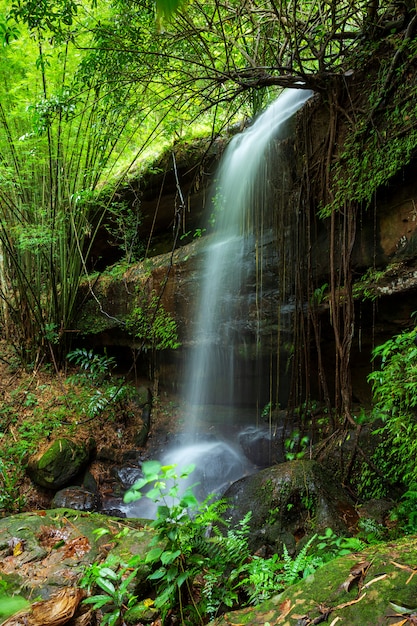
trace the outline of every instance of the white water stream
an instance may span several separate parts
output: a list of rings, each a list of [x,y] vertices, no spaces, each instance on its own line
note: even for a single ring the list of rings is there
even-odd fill
[[[196,470],[190,477],[190,483],[200,482],[198,497],[202,498],[213,492],[223,493],[227,485],[255,469],[239,447],[237,434],[231,439],[225,423],[226,434],[220,438],[204,439],[201,434],[216,411],[216,404],[232,407],[236,404],[236,377],[235,342],[237,333],[236,322],[239,317],[239,296],[249,271],[248,263],[255,264],[255,253],[247,253],[248,238],[244,233],[245,219],[250,211],[257,185],[260,167],[267,147],[272,138],[279,138],[287,122],[302,106],[312,94],[306,90],[285,90],[276,101],[247,129],[231,141],[221,162],[213,195],[213,207],[216,223],[216,233],[208,247],[201,282],[201,295],[196,320],[197,331],[193,341],[194,347],[188,361],[185,385],[185,399],[188,410],[186,417],[184,442],[167,452],[161,462],[165,464],[176,464],[183,467],[191,463],[196,464]],[[143,509],[144,499],[131,506],[128,515],[144,515]],[[252,424],[257,421],[254,410]]]

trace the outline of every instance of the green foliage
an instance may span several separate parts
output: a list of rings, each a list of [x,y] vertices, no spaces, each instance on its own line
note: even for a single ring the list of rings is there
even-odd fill
[[[327,528],[324,534],[318,536],[318,542],[315,547],[316,556],[322,559],[323,563],[347,554],[365,549],[366,544],[362,540],[356,537],[339,537],[331,528]]]
[[[284,441],[285,453],[285,457],[287,461],[304,458],[305,455],[310,443],[310,438],[306,435],[302,436],[298,430],[296,430],[291,433],[291,436]]]
[[[91,67],[87,78],[81,69],[91,43],[92,14],[97,8],[96,2],[89,9],[72,0],[46,0],[40,3],[22,0],[15,3],[2,22],[3,39],[8,42],[0,66],[1,85],[0,140],[2,159],[0,166],[0,321],[22,360],[27,363],[46,356],[60,363],[66,352],[75,314],[78,289],[97,231],[104,222],[108,210],[113,216],[120,244],[131,259],[140,252],[133,232],[138,223],[138,213],[129,208],[124,216],[113,201],[115,185],[110,174],[126,153],[132,165],[135,158],[134,152],[141,149],[140,138],[132,139],[140,125],[133,105],[122,88],[116,90],[121,99],[116,107],[113,86],[103,84],[101,69]],[[101,19],[106,19],[110,9],[100,4]],[[103,196],[103,180],[108,183]],[[19,31],[12,18],[19,21]]]
[[[110,219],[114,225],[107,224],[107,229],[115,239],[124,255],[124,259],[127,264],[132,263],[141,259],[144,252],[144,246],[139,236],[139,229],[142,222],[142,216],[138,202],[133,206],[129,206],[127,202],[117,203],[112,202],[108,210]]]
[[[126,330],[146,347],[148,347],[154,350],[175,349],[180,346],[178,338],[176,321],[170,314],[166,312],[157,295],[154,293],[148,298],[145,294],[140,298],[141,304],[135,308],[126,320]]]
[[[364,301],[367,300],[375,301],[377,299],[378,295],[376,288],[380,280],[385,274],[387,270],[379,271],[373,268],[368,268],[364,275],[354,284],[353,289],[353,294],[354,298],[359,298]]]
[[[25,503],[25,498],[20,492],[20,482],[23,476],[23,472],[17,468],[11,459],[4,459],[0,458],[0,511],[5,511],[10,513],[15,512],[19,512]]]
[[[103,615],[100,624],[103,625],[114,626],[119,623],[124,613],[136,604],[136,597],[129,588],[137,573],[137,569],[129,567],[122,563],[119,558],[113,557],[109,557],[106,561],[100,564],[95,563],[87,569],[84,575],[80,581],[80,586],[86,588],[90,591],[93,587],[98,587],[101,593],[89,596],[83,603],[91,604],[93,609],[99,609],[106,605],[106,611]]]
[[[307,554],[310,547],[316,539],[316,535],[313,535],[302,548],[294,558],[290,556],[285,544],[283,550],[283,562],[282,583],[284,587],[292,585],[300,579],[309,575],[316,569],[316,565],[311,557]]]
[[[355,118],[343,146],[343,152],[338,157],[333,168],[333,201],[320,211],[320,217],[326,217],[333,211],[352,204],[362,205],[368,207],[377,190],[385,186],[392,177],[411,161],[417,147],[417,128],[414,123],[416,91],[415,83],[410,78],[414,71],[414,63],[417,46],[414,38],[398,37],[380,43],[381,46],[391,46],[392,57],[384,50],[380,64],[380,71],[363,113]],[[375,41],[363,46],[368,49],[369,58],[376,54]],[[363,50],[359,52],[351,61],[363,67]],[[368,295],[373,299],[374,295],[372,291]],[[384,105],[385,100],[388,92],[389,97]]]
[[[371,518],[361,518],[358,522],[358,532],[355,538],[362,540],[368,544],[374,544],[382,542],[383,540],[387,538],[387,527],[379,523],[375,520]]]
[[[29,603],[26,599],[21,596],[11,596],[3,593],[3,590],[1,589],[2,585],[0,584],[0,623],[5,619],[18,612],[29,607]],[[0,583],[3,582],[0,579]]]
[[[99,384],[109,377],[113,368],[115,367],[116,361],[114,357],[108,357],[106,353],[103,355],[98,355],[92,350],[88,350],[84,348],[79,348],[67,354],[68,360],[76,365],[84,371],[84,375],[93,382]]]
[[[415,328],[394,337],[374,349],[373,359],[380,362],[380,368],[372,372],[368,378],[372,385],[374,403],[372,416],[383,424],[374,431],[379,440],[373,461],[380,470],[385,479],[383,483],[377,476],[372,484],[368,484],[368,496],[382,496],[391,488],[406,485],[411,489],[417,482],[417,471],[415,461],[417,450],[417,342],[417,330]]]
[[[393,510],[390,515],[391,521],[396,523],[400,532],[404,533],[413,534],[417,533],[417,483],[412,483],[405,493],[403,494],[400,502]]]
[[[189,466],[178,472],[174,465],[161,466],[158,461],[147,461],[142,465],[143,475],[125,495],[125,502],[131,502],[145,496],[157,505],[157,515],[151,525],[155,532],[147,553],[143,556],[126,557],[126,562],[118,558],[87,568],[81,584],[94,594],[86,601],[95,608],[103,608],[109,624],[116,624],[118,619],[154,620],[159,612],[163,623],[168,614],[183,624],[202,624],[226,608],[256,604],[278,593],[290,585],[307,576],[332,558],[363,548],[364,544],[355,538],[339,538],[329,528],[323,536],[310,538],[294,558],[285,549],[282,558],[276,554],[269,558],[251,555],[248,545],[250,512],[233,528],[223,517],[226,505],[224,501],[205,501],[199,504],[193,493],[193,487],[182,487],[181,482],[188,480],[194,466]],[[143,582],[144,575],[153,590]],[[316,551],[310,554],[313,545]]]
[[[111,378],[111,372],[116,365],[116,361],[114,357],[108,357],[106,353],[103,355],[98,355],[92,350],[88,350],[84,348],[80,348],[70,352],[67,356],[68,360],[72,362],[82,370],[82,374],[78,373],[70,377],[71,381],[87,386],[90,392],[92,385],[94,390],[88,396],[85,402],[83,409],[90,419],[116,407],[120,410],[122,414],[125,413],[125,406],[134,394],[134,388],[128,384],[122,383],[114,384]]]

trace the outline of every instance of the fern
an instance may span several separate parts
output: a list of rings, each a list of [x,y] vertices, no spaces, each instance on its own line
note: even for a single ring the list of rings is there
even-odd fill
[[[283,589],[282,578],[281,574],[283,565],[277,554],[268,559],[260,557],[254,556],[244,568],[248,575],[242,579],[241,586],[245,588],[248,596],[248,604],[257,604],[269,598]]]
[[[307,553],[312,543],[318,537],[315,534],[304,546],[294,559],[289,554],[285,544],[283,550],[283,570],[282,579],[285,586],[289,586],[293,584],[301,578],[306,576],[306,572],[311,573],[311,566],[312,558]]]
[[[113,357],[109,357],[106,355],[99,355],[94,353],[93,350],[88,350],[84,348],[79,348],[67,354],[67,359],[82,369],[90,380],[97,382],[101,382],[110,375],[111,370],[115,367],[116,361]]]

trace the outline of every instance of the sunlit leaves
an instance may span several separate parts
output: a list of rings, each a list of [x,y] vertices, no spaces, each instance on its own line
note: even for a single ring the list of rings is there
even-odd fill
[[[5,46],[9,45],[13,41],[18,39],[20,34],[19,30],[16,25],[9,20],[2,17],[0,20],[0,42]]]

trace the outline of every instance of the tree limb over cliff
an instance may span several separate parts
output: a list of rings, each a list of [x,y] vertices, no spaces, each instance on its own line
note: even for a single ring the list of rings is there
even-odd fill
[[[353,53],[362,49],[368,43],[405,30],[415,14],[414,1],[388,3],[376,0],[364,0],[354,3],[349,0],[232,0],[194,0],[185,5],[159,31],[155,26],[152,4],[135,0],[116,0],[111,20],[101,20],[92,27],[93,42],[89,44],[91,55],[88,63],[101,64],[103,80],[114,89],[131,85],[152,95],[161,107],[175,106],[177,111],[204,110],[226,103],[237,106],[245,99],[255,98],[253,94],[274,86],[312,89],[321,93],[338,79],[342,80],[352,69],[349,65]],[[87,80],[89,65],[85,62]]]

